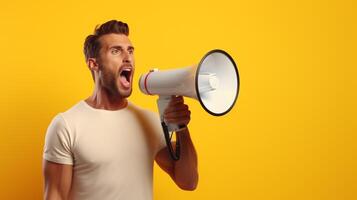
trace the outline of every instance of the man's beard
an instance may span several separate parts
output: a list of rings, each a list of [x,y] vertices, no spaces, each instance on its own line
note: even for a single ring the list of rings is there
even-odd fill
[[[103,75],[102,80],[102,84],[103,88],[107,90],[107,92],[109,92],[111,96],[119,96],[123,98],[126,98],[130,96],[132,92],[132,88],[129,89],[131,90],[126,90],[122,91],[118,86],[118,78],[116,74],[109,71],[104,70],[102,71]]]

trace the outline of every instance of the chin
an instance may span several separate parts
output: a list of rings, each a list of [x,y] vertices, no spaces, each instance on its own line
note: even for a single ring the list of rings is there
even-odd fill
[[[115,86],[116,88],[117,93],[122,97],[125,98],[129,97],[132,93],[132,85],[131,83],[129,88],[124,88],[119,81],[117,81]]]
[[[125,90],[120,89],[119,92],[120,95],[124,98],[128,98],[132,93],[132,88]]]

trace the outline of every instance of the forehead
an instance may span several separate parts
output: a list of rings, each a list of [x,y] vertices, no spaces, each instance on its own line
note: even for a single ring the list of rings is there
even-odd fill
[[[99,39],[102,49],[107,49],[113,46],[121,46],[124,48],[128,48],[126,47],[132,46],[132,44],[128,37],[126,35],[122,34],[117,34],[111,33],[113,34],[107,34],[100,37]]]

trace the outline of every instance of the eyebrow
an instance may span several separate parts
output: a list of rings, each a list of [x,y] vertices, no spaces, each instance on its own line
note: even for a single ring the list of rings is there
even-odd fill
[[[117,45],[109,47],[109,49],[115,48],[116,49],[123,49],[123,46]],[[134,50],[134,47],[132,46],[128,46],[128,48],[126,49],[130,50]]]

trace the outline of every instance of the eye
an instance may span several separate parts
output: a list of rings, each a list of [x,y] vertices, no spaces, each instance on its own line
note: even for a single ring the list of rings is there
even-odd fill
[[[133,54],[134,53],[134,49],[130,49],[128,50],[129,54]]]
[[[111,51],[112,54],[119,54],[120,52],[120,50],[119,49],[113,48]]]

